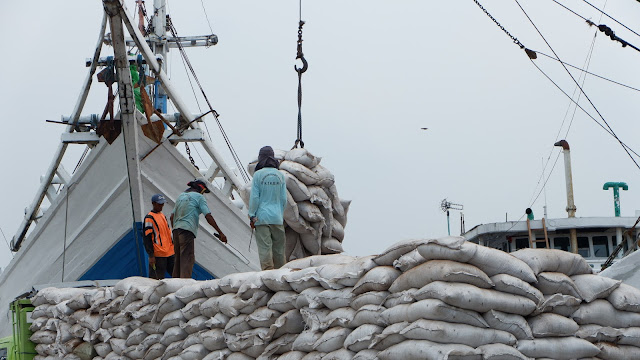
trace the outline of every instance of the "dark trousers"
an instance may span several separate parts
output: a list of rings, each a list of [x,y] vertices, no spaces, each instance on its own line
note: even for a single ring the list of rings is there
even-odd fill
[[[154,270],[150,263],[149,268],[149,277],[151,278],[160,280],[165,278],[167,274],[170,276],[172,276],[174,268],[175,259],[175,255],[167,257],[155,257],[155,268]]]
[[[191,278],[194,264],[195,264],[194,245],[195,235],[190,231],[182,229],[173,229],[173,238],[175,254],[175,262],[172,275],[173,278]]]

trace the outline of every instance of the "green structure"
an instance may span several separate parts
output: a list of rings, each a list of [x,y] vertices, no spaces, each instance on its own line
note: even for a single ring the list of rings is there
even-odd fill
[[[614,205],[615,217],[620,217],[620,202],[619,189],[622,188],[622,190],[628,190],[628,185],[624,182],[608,182],[603,185],[603,190],[607,190],[611,188],[613,188],[614,200]]]
[[[10,306],[12,316],[13,330],[12,336],[0,339],[0,360],[31,360],[38,354],[35,350],[35,346],[29,339],[32,334],[29,328],[31,321],[31,313],[34,308],[29,299],[21,299],[13,301]]]

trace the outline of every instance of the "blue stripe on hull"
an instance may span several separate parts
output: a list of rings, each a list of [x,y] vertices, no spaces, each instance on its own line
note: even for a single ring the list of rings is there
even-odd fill
[[[77,281],[88,280],[98,280],[121,279],[133,276],[148,277],[148,258],[144,249],[142,238],[142,222],[135,224],[137,232],[132,229],[110,249],[86,272]],[[215,278],[211,274],[197,263],[194,266],[192,277],[197,280],[209,280]]]

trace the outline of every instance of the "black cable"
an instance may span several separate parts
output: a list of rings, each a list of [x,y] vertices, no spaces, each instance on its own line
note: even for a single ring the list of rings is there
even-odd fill
[[[611,135],[617,140],[634,163],[640,170],[640,165],[633,157],[621,140],[620,140],[611,127],[588,96],[580,86],[566,66],[561,62],[561,64],[566,71],[574,82],[580,89],[581,92],[589,102],[593,108],[605,124],[610,131]],[[514,0],[521,9],[527,18],[550,49],[556,57],[556,58],[561,59],[558,55],[532,20],[524,9],[520,4],[518,0]]]
[[[634,34],[640,37],[640,34],[633,30],[628,27],[619,21],[609,15],[602,10],[593,5],[586,0],[582,0],[586,3],[598,11],[603,15],[604,15],[612,20],[625,28]]]
[[[581,106],[568,94],[547,74],[539,67],[534,63],[536,62],[531,61],[534,66],[550,81],[566,96],[573,102],[575,103],[577,107],[581,109],[581,110],[602,128],[608,133],[615,138],[614,134],[613,134],[603,125]],[[640,158],[640,155],[625,143],[617,139],[621,143],[625,149],[627,149]]]
[[[206,18],[209,28],[211,32],[212,35],[213,33],[212,27],[211,25],[203,0],[200,1],[203,9],[204,14]]]
[[[231,153],[233,159],[244,181],[248,183],[249,181],[249,176],[242,164],[235,150],[221,124],[218,117],[218,113],[214,110],[200,82],[180,41],[175,42],[184,61],[191,72],[203,96],[217,123],[223,137]],[[178,38],[177,31],[170,18],[168,18],[168,25],[171,32],[174,37]]]
[[[556,0],[553,0],[554,2],[567,10],[577,16],[581,18],[586,22],[591,25],[595,25],[590,20],[583,16],[572,10],[566,6],[562,4]]]
[[[2,233],[2,235],[12,255],[12,257],[14,256],[12,250],[11,252],[11,247],[6,237],[4,232],[0,226],[0,233]]]
[[[567,63],[552,56],[539,51],[533,51],[538,54],[549,58],[555,61],[560,62],[570,67],[588,74],[590,75],[612,83],[632,90],[640,92],[640,89],[635,87],[630,86],[625,84],[605,77],[588,71],[574,65]]]

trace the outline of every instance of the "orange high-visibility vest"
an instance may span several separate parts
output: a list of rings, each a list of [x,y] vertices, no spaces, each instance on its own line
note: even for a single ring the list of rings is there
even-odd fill
[[[146,236],[151,234],[154,248],[154,256],[159,257],[168,257],[174,255],[174,246],[172,240],[171,233],[166,216],[162,213],[158,213],[150,212],[144,219],[144,234]]]

